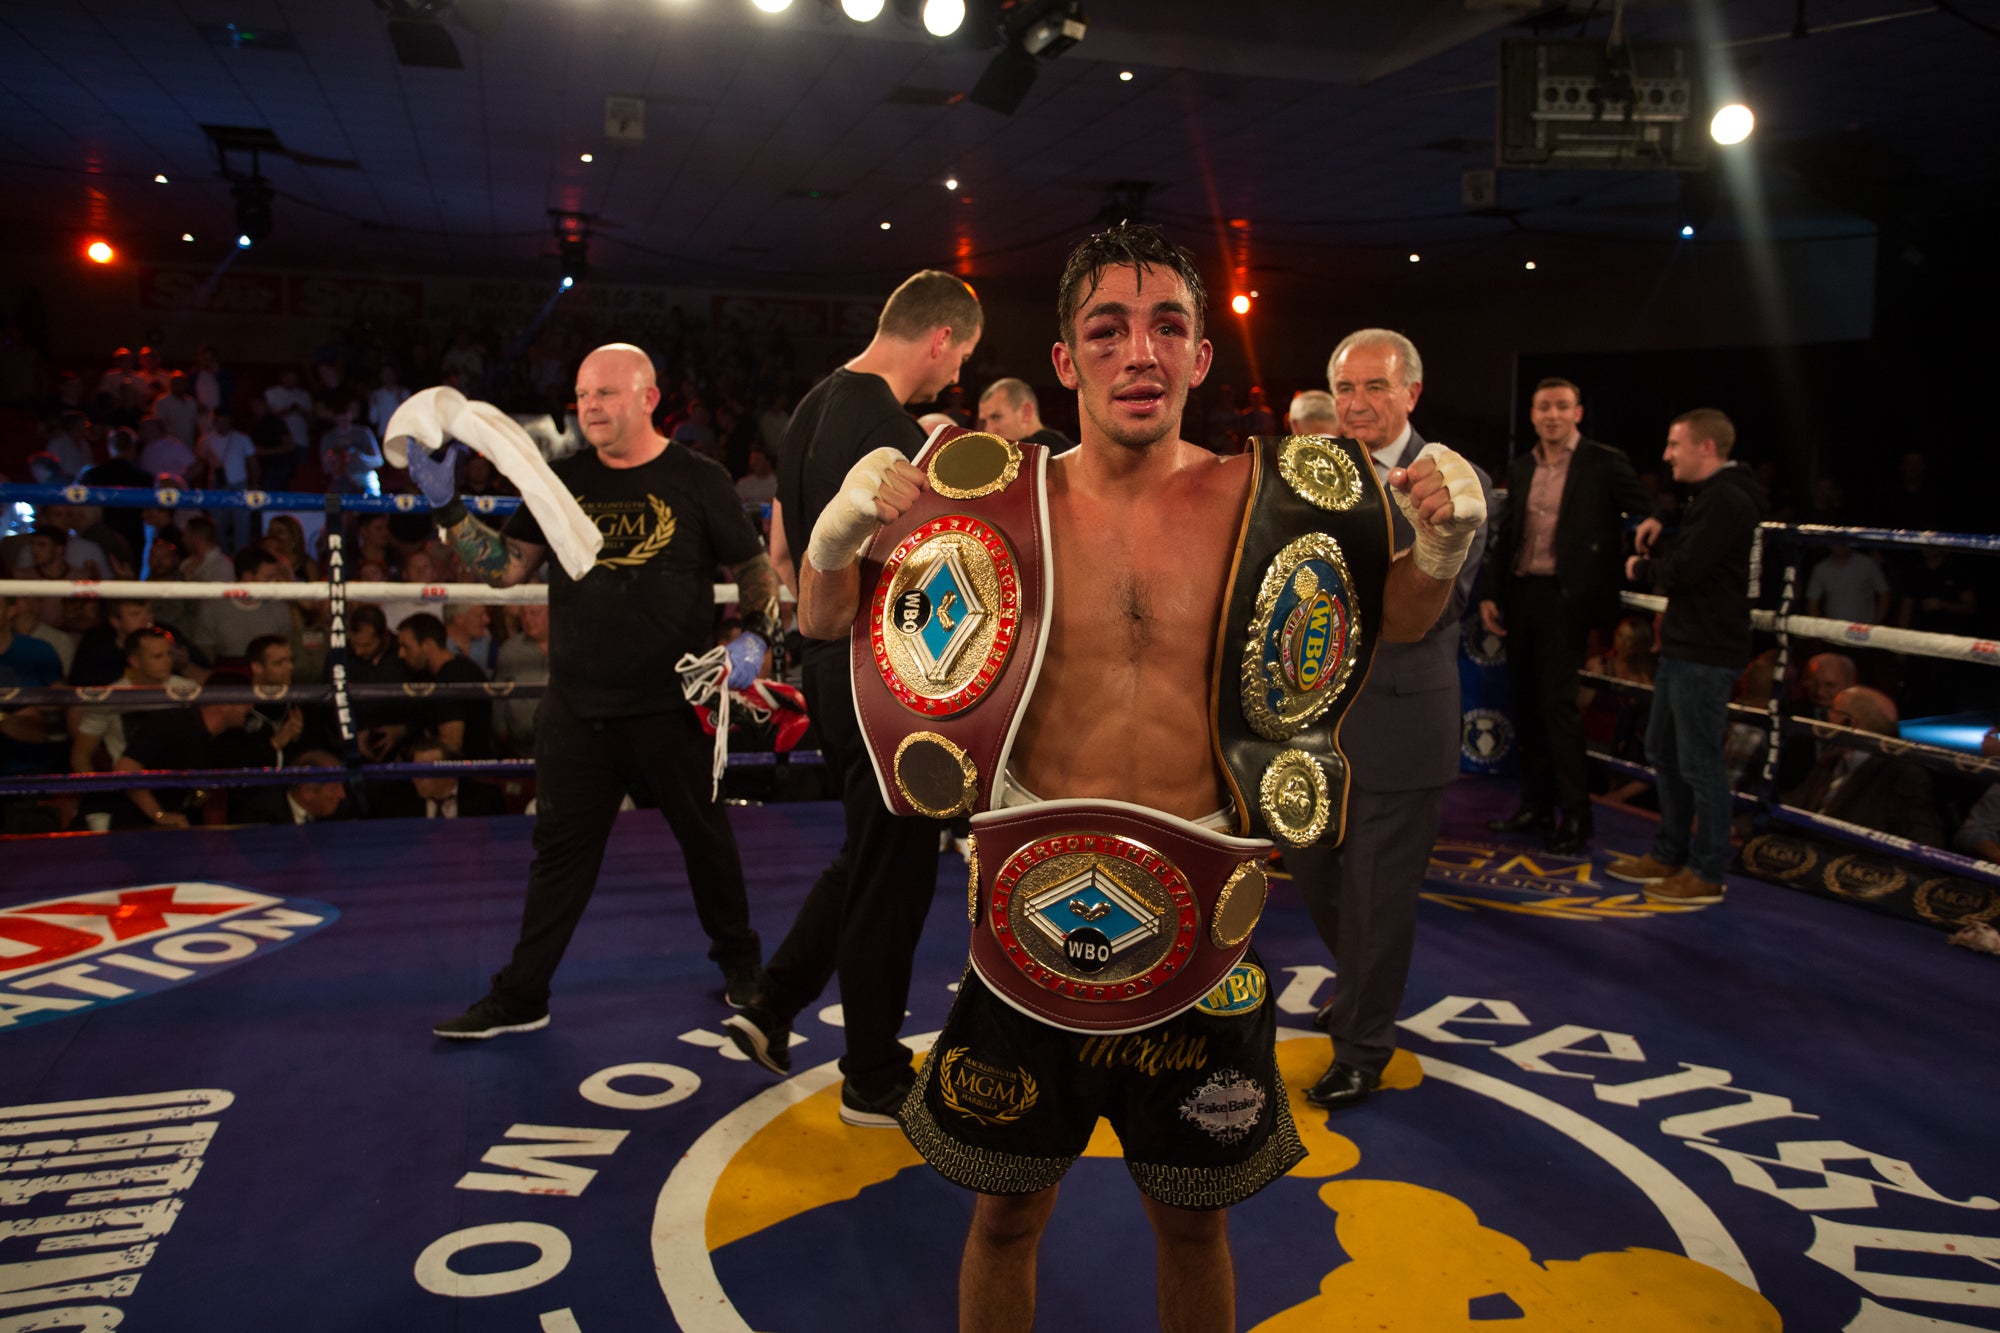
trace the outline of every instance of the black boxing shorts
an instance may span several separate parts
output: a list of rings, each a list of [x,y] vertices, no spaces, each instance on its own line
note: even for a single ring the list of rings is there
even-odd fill
[[[1084,1034],[1057,1029],[1010,1006],[968,969],[945,1028],[926,1058],[898,1118],[914,1146],[944,1177],[965,1188],[996,1195],[1033,1193],[1057,1184],[1086,1147],[1100,1116],[1109,1121],[1123,1147],[1127,1168],[1141,1191],[1163,1204],[1184,1209],[1226,1208],[1255,1193],[1305,1158],[1275,1061],[1275,1015],[1266,975],[1253,949],[1201,1002],[1158,1025],[1124,1034]]]

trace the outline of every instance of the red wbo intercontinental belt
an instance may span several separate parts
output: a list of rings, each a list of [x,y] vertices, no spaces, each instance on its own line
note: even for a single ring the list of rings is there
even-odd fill
[[[1013,1007],[1065,1030],[1090,1033],[1131,1032],[1166,1020],[1199,1002],[1241,961],[1266,899],[1268,840],[1232,837],[1145,807],[1114,801],[1056,800],[974,815],[968,905],[972,923],[971,964],[988,987]]]
[[[1049,610],[1045,447],[955,428],[941,428],[915,458],[930,483],[909,512],[877,534],[860,567],[865,601],[849,641],[855,706],[885,800],[896,813],[948,818],[990,805],[1024,702],[1032,689],[1046,635]]]

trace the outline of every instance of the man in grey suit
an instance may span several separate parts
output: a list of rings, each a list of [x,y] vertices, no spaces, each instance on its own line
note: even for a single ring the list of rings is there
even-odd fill
[[[1339,738],[1351,773],[1345,837],[1338,848],[1288,849],[1283,856],[1338,969],[1334,995],[1313,1019],[1334,1041],[1330,1068],[1305,1095],[1315,1105],[1334,1109],[1357,1104],[1370,1096],[1395,1048],[1395,1015],[1400,1006],[1413,947],[1419,893],[1440,824],[1443,788],[1457,774],[1461,727],[1457,657],[1460,617],[1473,593],[1487,534],[1479,530],[1442,614],[1422,639],[1412,643],[1379,643],[1367,682],[1345,714]],[[1328,363],[1334,418],[1324,418],[1324,400],[1303,394],[1292,404],[1292,427],[1296,432],[1334,434],[1357,439],[1372,456],[1378,477],[1413,463],[1426,443],[1408,420],[1424,387],[1421,358],[1410,340],[1388,329],[1362,329],[1341,340]],[[1411,527],[1399,512],[1393,512],[1395,544],[1400,551],[1414,540]],[[1475,467],[1491,512],[1491,478]]]

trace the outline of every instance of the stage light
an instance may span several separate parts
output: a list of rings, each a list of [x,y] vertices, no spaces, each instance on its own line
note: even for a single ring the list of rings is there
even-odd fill
[[[1231,309],[1239,315],[1246,315],[1251,308],[1251,298],[1243,294],[1238,294],[1231,300]]]
[[[1750,108],[1739,103],[1733,103],[1722,107],[1715,112],[1710,124],[1710,135],[1715,142],[1722,145],[1732,145],[1740,143],[1747,139],[1754,128],[1755,118]]]
[[[184,232],[180,239],[184,242],[193,242],[195,238],[192,233]]]
[[[927,32],[936,37],[947,37],[956,33],[964,21],[966,12],[965,0],[925,0],[922,12],[922,21]]]
[[[573,277],[565,275],[561,280],[560,286],[562,290],[569,290],[574,284],[575,280]]]
[[[235,178],[232,189],[236,207],[236,228],[239,246],[247,248],[268,238],[272,227],[272,212],[273,190],[259,173]]]
[[[593,154],[586,152],[580,155],[580,162],[587,164],[593,162],[594,158]]]
[[[1411,253],[1408,257],[1408,262],[1412,264],[1416,264],[1420,262],[1421,258],[1420,254],[1416,253]]]
[[[884,220],[879,225],[881,230],[886,231],[890,230],[892,226],[891,222]]]
[[[155,183],[164,184],[170,183],[168,177],[162,173],[156,173],[153,179]]]
[[[774,14],[781,13],[790,7],[791,0],[752,0],[756,7],[764,12]]]
[[[841,8],[848,18],[857,22],[869,22],[879,17],[885,7],[885,0],[841,0]]]
[[[102,265],[110,263],[115,257],[115,252],[112,246],[103,240],[93,240],[87,246],[85,252],[88,258],[95,263]]]
[[[1524,269],[1528,271],[1532,271],[1536,270],[1537,266],[1535,261],[1530,260],[1525,262]]]
[[[1254,289],[1248,294],[1253,301],[1261,298],[1261,293]]]
[[[1129,70],[1123,70],[1118,75],[1119,80],[1125,82],[1131,82],[1135,77],[1133,72]]]
[[[1679,235],[1683,238],[1692,238],[1695,234],[1695,229],[1693,225],[1689,224],[1683,224],[1679,230]]]
[[[954,191],[958,189],[960,183],[957,178],[953,177],[945,179],[944,186],[948,191]]]

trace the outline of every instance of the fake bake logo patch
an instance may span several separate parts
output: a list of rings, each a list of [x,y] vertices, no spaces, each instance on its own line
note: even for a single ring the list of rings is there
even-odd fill
[[[1201,1085],[1179,1107],[1181,1115],[1224,1144],[1233,1144],[1245,1138],[1263,1118],[1267,1095],[1255,1080],[1234,1069],[1222,1069]]]
[[[266,895],[231,885],[186,882],[72,894],[18,905],[0,911],[0,1031],[73,1016],[174,987],[275,949],[336,920],[339,912],[328,904]]]

